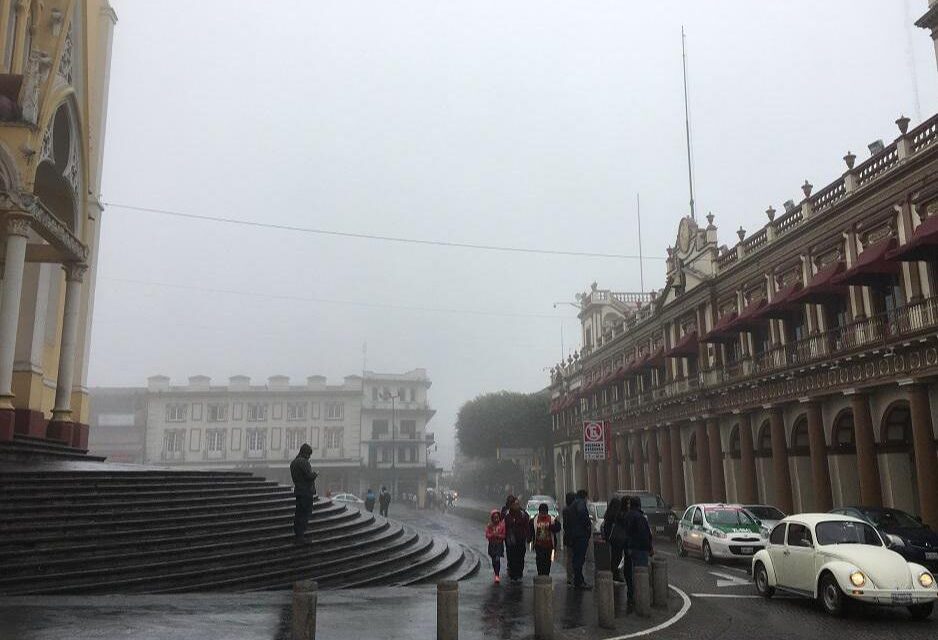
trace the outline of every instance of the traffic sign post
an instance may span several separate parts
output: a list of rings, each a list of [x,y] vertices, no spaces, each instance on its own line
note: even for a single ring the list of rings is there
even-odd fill
[[[611,452],[611,425],[609,421],[584,421],[583,426],[583,448],[584,460],[589,461],[600,461],[607,460]]]

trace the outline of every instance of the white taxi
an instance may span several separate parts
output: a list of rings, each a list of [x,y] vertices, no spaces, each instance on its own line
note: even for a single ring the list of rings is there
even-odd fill
[[[716,558],[737,559],[743,558],[748,559],[764,547],[765,540],[760,531],[760,525],[741,505],[731,504],[708,504],[692,504],[686,511],[678,524],[676,539],[678,554],[683,557],[689,552],[699,554],[708,563],[713,563]]]
[[[844,615],[849,601],[877,605],[906,607],[914,619],[926,619],[932,612],[938,593],[934,576],[922,565],[910,562],[887,547],[874,527],[858,518],[833,514],[800,514],[784,518],[771,532],[765,549],[757,553],[753,559],[752,571],[757,590],[764,597],[771,597],[777,589],[793,594],[816,599],[829,614]]]

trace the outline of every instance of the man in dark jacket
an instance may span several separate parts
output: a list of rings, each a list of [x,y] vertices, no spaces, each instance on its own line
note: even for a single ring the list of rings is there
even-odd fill
[[[626,579],[628,591],[628,598],[627,611],[634,610],[634,567],[648,567],[650,556],[654,554],[653,545],[653,539],[647,519],[641,508],[641,502],[639,496],[631,496],[629,503],[629,509],[624,516],[624,526],[627,536],[627,549],[629,564],[626,568]]]
[[[312,543],[305,539],[304,535],[312,510],[313,502],[316,496],[315,483],[318,474],[312,470],[309,460],[312,453],[312,448],[307,442],[301,446],[298,454],[291,463],[290,467],[291,477],[294,484],[294,492],[296,500],[294,523],[295,544],[302,545]]]
[[[391,501],[391,495],[386,486],[382,486],[378,498],[380,516],[388,517],[389,506]]]
[[[586,490],[582,489],[577,492],[575,500],[572,506],[573,512],[572,525],[569,530],[573,552],[572,556],[573,582],[575,588],[588,590],[593,588],[586,583],[583,571],[590,540],[592,536],[592,522],[590,518],[587,504],[588,494]]]

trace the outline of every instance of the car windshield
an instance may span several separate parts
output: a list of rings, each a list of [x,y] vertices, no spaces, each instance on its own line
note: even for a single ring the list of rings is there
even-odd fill
[[[756,524],[751,517],[741,509],[723,508],[707,508],[705,511],[707,521],[713,525],[740,525],[747,526]]]
[[[893,509],[863,509],[864,515],[878,527],[888,531],[898,529],[915,529],[924,528],[923,524],[916,520],[910,515],[902,511]]]
[[[762,520],[780,520],[785,517],[784,513],[774,507],[761,505],[746,506],[747,511],[756,517]]]
[[[860,544],[882,547],[882,541],[873,527],[865,523],[849,521],[826,521],[816,524],[816,535],[817,543],[821,545],[840,544]]]

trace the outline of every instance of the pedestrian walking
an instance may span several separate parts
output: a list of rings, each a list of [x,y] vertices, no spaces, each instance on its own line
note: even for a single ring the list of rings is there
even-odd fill
[[[629,508],[624,517],[624,523],[627,539],[627,553],[629,564],[626,579],[628,587],[628,600],[627,609],[630,613],[634,608],[635,597],[634,592],[634,567],[648,567],[650,556],[654,555],[653,540],[647,518],[641,508],[641,502],[639,496],[632,496],[629,501]]]
[[[494,574],[494,584],[500,584],[501,559],[504,555],[505,551],[505,539],[506,535],[505,524],[498,509],[493,509],[490,514],[490,520],[486,527],[485,535],[488,542],[488,555],[490,556],[492,567]]]
[[[624,582],[623,575],[620,570],[627,542],[627,538],[624,519],[624,513],[622,509],[622,498],[615,496],[608,501],[601,529],[603,537],[607,544],[610,558],[610,570],[613,575],[614,582]]]
[[[573,544],[570,532],[574,526],[575,518],[573,506],[576,496],[574,492],[568,492],[565,497],[565,505],[561,514],[562,518],[562,542],[567,586],[573,586],[573,571],[572,566]]]
[[[312,510],[312,506],[316,496],[315,483],[318,474],[312,470],[309,460],[312,453],[312,448],[307,442],[300,447],[298,454],[290,464],[290,472],[294,487],[294,492],[296,503],[294,521],[294,542],[298,545],[305,545],[312,544],[304,536]]]
[[[537,572],[539,576],[549,576],[553,554],[556,547],[556,535],[561,529],[561,522],[549,515],[547,503],[541,503],[538,508],[538,514],[531,521],[531,531],[532,547],[535,552]]]
[[[369,487],[367,490],[366,495],[364,501],[365,507],[368,512],[373,513],[374,507],[375,507],[376,497],[373,489]]]
[[[388,517],[389,506],[391,501],[391,495],[386,486],[382,486],[378,498],[380,515],[384,517]]]
[[[522,508],[518,499],[514,497],[504,518],[505,524],[505,547],[509,577],[511,581],[516,583],[521,581],[523,574],[526,549],[530,539],[530,518]]]
[[[500,512],[503,520],[505,519],[510,508],[512,503],[517,499],[513,494],[508,494],[506,498],[505,504],[502,508]]]
[[[578,589],[589,590],[593,588],[585,581],[583,571],[590,540],[592,536],[592,522],[589,516],[588,505],[588,492],[584,489],[579,489],[573,505],[573,520],[570,533],[573,550],[572,564],[573,574],[573,586]]]

